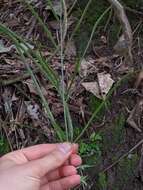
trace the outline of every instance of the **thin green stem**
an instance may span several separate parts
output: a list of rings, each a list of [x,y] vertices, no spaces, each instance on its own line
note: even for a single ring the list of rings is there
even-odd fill
[[[136,72],[129,72],[131,73],[126,74],[122,79],[118,81],[110,91],[107,96],[106,99],[107,100],[102,101],[102,102],[94,112],[89,120],[82,131],[79,135],[75,140],[74,142],[76,142],[83,136],[86,131],[90,126],[92,122],[97,115],[104,106],[106,102],[111,96],[116,89],[125,81],[128,80],[131,75],[135,73]]]
[[[81,59],[82,60],[86,54],[89,47],[91,43],[93,37],[98,25],[99,25],[101,21],[111,8],[111,6],[105,10],[95,23],[92,30],[91,34],[86,47],[82,56]]]
[[[55,130],[60,141],[64,140],[63,139],[63,134],[61,133],[63,133],[61,129],[56,122],[52,113],[50,109],[49,105],[44,96],[38,83],[34,74],[33,73],[33,72],[30,67],[27,63],[26,59],[24,55],[25,52],[26,55],[30,55],[27,52],[15,37],[16,36],[12,34],[14,33],[12,32],[8,29],[4,27],[2,26],[4,25],[0,25],[0,33],[4,33],[6,35],[12,40],[16,47],[18,52],[19,53],[24,64],[26,65],[27,69],[31,76],[33,80],[38,92],[41,99],[45,107],[49,118]]]
[[[86,47],[83,53],[83,54],[80,59],[76,64],[75,67],[75,71],[72,77],[72,79],[69,85],[67,97],[69,95],[70,89],[74,81],[74,79],[78,71],[79,66],[80,68],[81,62],[86,54],[89,47],[91,43],[93,36],[95,32],[95,31],[100,23],[101,21],[111,8],[111,5],[110,7],[106,9],[103,13],[98,19],[95,23],[92,30],[91,34]]]
[[[87,12],[90,5],[92,1],[93,0],[89,0],[81,16],[81,17],[78,22],[76,26],[75,27],[75,28],[72,33],[69,40],[70,42],[72,40],[75,34],[79,28],[82,22],[85,15],[86,15],[86,11]]]
[[[34,9],[32,5],[26,0],[27,1],[22,0],[23,4],[24,2],[28,8],[38,21],[43,28],[44,30],[47,35],[47,36],[51,41],[55,48],[57,48],[57,45],[50,31],[47,26],[43,21],[38,14]]]

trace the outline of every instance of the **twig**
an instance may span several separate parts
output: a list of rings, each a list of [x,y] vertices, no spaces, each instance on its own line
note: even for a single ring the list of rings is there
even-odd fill
[[[141,140],[132,148],[126,153],[123,155],[116,161],[102,171],[102,172],[106,172],[110,169],[116,165],[123,159],[131,153],[136,149],[143,144],[143,139]]]
[[[143,12],[139,11],[136,10],[129,7],[125,6],[125,9],[128,11],[134,13],[132,14],[137,14],[141,16],[143,16]]]
[[[141,140],[132,148],[126,153],[123,155],[117,160],[113,163],[103,170],[99,172],[100,174],[100,172],[103,173],[107,172],[108,170],[112,168],[116,165],[123,159],[131,153],[136,149],[143,144],[143,139]],[[91,190],[94,184],[93,182],[90,187],[89,186],[88,190]],[[92,177],[92,181],[94,181],[95,175]]]
[[[123,55],[126,56],[127,56],[127,60],[131,62],[132,63],[133,63],[132,50],[132,43],[133,39],[132,34],[132,30],[128,19],[125,12],[124,8],[118,0],[108,0],[111,5],[112,5],[115,12],[119,20],[122,27],[123,32],[123,36],[122,36],[124,40],[122,40],[124,44],[125,48],[124,46],[123,49],[127,48],[127,55]],[[120,39],[119,42],[121,42]],[[122,48],[121,45],[120,48]]]
[[[4,79],[0,79],[0,84],[1,86],[5,86],[13,84],[26,79],[31,77],[30,73],[28,72],[24,73],[24,74],[13,79],[8,79],[10,80]],[[39,72],[39,69],[36,69],[32,72],[35,73]]]

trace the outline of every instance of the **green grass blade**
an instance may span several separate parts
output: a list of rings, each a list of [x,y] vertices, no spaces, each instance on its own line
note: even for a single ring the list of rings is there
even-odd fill
[[[28,56],[38,65],[40,69],[50,81],[51,83],[56,89],[58,92],[59,86],[59,80],[60,80],[58,76],[55,72],[50,66],[47,61],[43,58],[42,54],[38,53],[38,51],[33,50],[29,49],[29,48],[25,40],[24,40],[18,35],[6,27],[4,25],[0,24],[0,30],[4,31],[3,32],[3,33],[7,33],[7,32],[17,39],[20,43],[22,43],[26,46],[29,51],[27,51]]]
[[[91,41],[95,32],[95,31],[100,23],[101,21],[111,8],[111,6],[108,8],[107,8],[97,20],[94,25],[89,39],[86,47],[84,51],[82,56],[81,56],[80,60],[79,60],[76,62],[74,74],[73,73],[72,79],[69,86],[68,91],[67,97],[69,95],[70,89],[73,83],[77,73],[78,73],[81,63],[81,62],[86,54],[87,51],[91,43]]]
[[[93,0],[89,0],[82,14],[80,19],[79,20],[72,33],[69,40],[70,42],[72,40],[75,34],[79,28],[83,20],[84,16],[85,16],[92,1]]]
[[[36,55],[37,63],[38,66],[42,72],[43,74],[44,72],[45,76],[51,83],[55,88],[58,92],[59,90],[59,80],[60,80],[58,76],[49,65],[48,61],[46,61],[46,60],[38,50],[34,55]]]
[[[60,21],[60,37],[61,39],[60,46],[61,50],[60,48],[61,65],[61,95],[64,111],[64,120],[65,124],[66,134],[67,141],[73,141],[73,126],[71,117],[67,101],[66,100],[66,91],[64,81],[64,48],[63,46],[67,31],[67,9],[65,0],[62,0],[63,14],[64,14],[63,19],[61,16]]]
[[[71,7],[68,12],[68,15],[70,15],[78,0],[74,0],[74,1]]]
[[[26,65],[27,69],[31,76],[36,87],[40,97],[44,105],[47,112],[49,118],[55,130],[60,141],[63,141],[63,132],[62,130],[56,122],[52,113],[49,107],[49,105],[44,96],[39,85],[33,72],[28,64],[27,65],[26,59],[23,53],[23,50],[26,55],[28,53],[24,51],[26,50],[19,44],[19,42],[11,32],[5,28],[4,29],[3,31],[3,26],[2,28],[0,24],[0,33],[2,33],[6,35],[12,40],[16,47],[18,52],[19,53],[24,64]]]
[[[51,41],[55,48],[57,48],[57,45],[50,31],[47,26],[40,17],[33,7],[27,0],[25,1],[22,0],[23,3],[26,4],[27,7],[35,17],[43,28],[45,32],[47,35],[47,36]]]
[[[129,73],[125,75],[122,79],[118,81],[110,91],[107,96],[106,99],[107,100],[102,101],[102,102],[94,112],[88,122],[85,126],[83,130],[82,131],[75,140],[74,142],[76,142],[83,136],[86,131],[90,126],[92,122],[94,119],[104,106],[106,102],[111,96],[116,89],[125,81],[129,79],[132,74],[134,74],[134,72],[129,72]]]
[[[94,25],[89,39],[86,47],[81,58],[81,61],[83,59],[86,54],[87,51],[90,45],[95,32],[98,26],[104,17],[109,11],[111,8],[111,6],[105,10],[97,20]]]

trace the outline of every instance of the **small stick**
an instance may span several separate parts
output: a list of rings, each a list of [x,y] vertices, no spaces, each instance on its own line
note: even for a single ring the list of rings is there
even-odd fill
[[[123,155],[116,161],[102,171],[103,173],[106,172],[117,164],[123,159],[131,153],[136,149],[143,144],[143,139],[141,140],[132,148],[126,153]]]
[[[108,170],[112,168],[116,165],[123,159],[131,153],[136,149],[143,144],[143,139],[141,140],[132,148],[126,153],[123,155],[116,161],[103,170],[98,173],[104,173],[108,171]],[[89,186],[88,190],[92,190],[91,189],[93,185],[93,183],[92,183],[90,187]],[[92,179],[92,181],[94,181],[95,175]]]
[[[27,80],[26,79],[31,77],[30,73],[27,72],[22,75],[12,79],[1,79],[0,77],[0,84],[1,86],[5,86],[13,84],[19,82],[23,80]],[[35,73],[35,74],[39,72],[39,69],[36,69],[32,71]]]

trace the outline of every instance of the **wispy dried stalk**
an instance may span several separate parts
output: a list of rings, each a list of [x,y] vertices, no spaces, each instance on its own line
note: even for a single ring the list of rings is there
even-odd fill
[[[127,61],[132,63],[133,62],[132,51],[132,43],[133,39],[131,26],[125,12],[124,8],[118,0],[108,0],[111,5],[112,5],[115,12],[117,16],[118,20],[119,20],[122,27],[123,34],[115,46],[115,50],[119,52],[119,54],[125,57]]]

